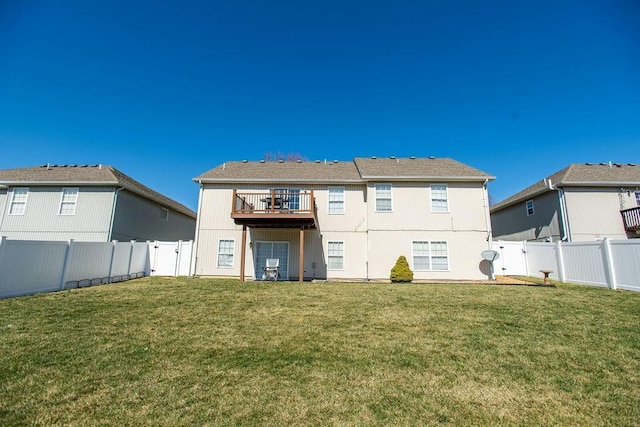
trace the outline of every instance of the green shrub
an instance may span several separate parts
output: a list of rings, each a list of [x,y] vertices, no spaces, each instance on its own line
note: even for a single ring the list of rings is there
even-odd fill
[[[409,266],[409,265],[405,256],[400,256],[397,261],[395,265],[391,270],[390,278],[392,282],[411,282],[413,279],[413,273]]]

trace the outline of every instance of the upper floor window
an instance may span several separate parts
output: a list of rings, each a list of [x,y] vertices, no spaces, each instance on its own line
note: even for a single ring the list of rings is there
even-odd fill
[[[13,187],[12,192],[11,200],[9,210],[9,215],[23,215],[25,214],[28,195],[29,190],[28,187]]]
[[[431,208],[432,212],[448,212],[448,203],[447,184],[431,184]]]
[[[636,192],[635,194],[636,202],[637,206],[640,206],[640,192]]]
[[[59,215],[74,215],[76,208],[79,188],[63,188],[62,191],[61,200],[59,210]]]
[[[375,184],[375,212],[392,212],[392,188],[391,184]]]
[[[345,214],[345,191],[344,187],[328,187],[328,214]]]
[[[161,220],[164,221],[168,221],[169,213],[169,212],[167,208],[161,208]]]
[[[533,200],[530,200],[526,202],[526,208],[527,216],[535,215],[534,214],[534,204]]]

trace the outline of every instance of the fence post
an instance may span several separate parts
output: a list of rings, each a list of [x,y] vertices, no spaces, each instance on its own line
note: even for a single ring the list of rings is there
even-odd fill
[[[111,258],[110,262],[108,274],[109,283],[111,283],[113,263],[114,263],[115,250],[117,242],[119,241],[113,239],[112,244]]]
[[[179,240],[177,244],[176,253],[176,261],[174,265],[174,277],[178,277],[179,273],[179,268],[181,259],[182,249],[182,240]]]
[[[604,238],[602,245],[605,265],[606,270],[607,268],[609,287],[615,291],[617,288],[617,283],[615,270],[614,259],[611,248],[610,241],[608,238]]]
[[[526,276],[530,277],[529,263],[527,246],[526,245],[527,241],[522,241],[522,251],[524,258],[525,266]]]
[[[130,279],[132,258],[135,244],[136,242],[136,240],[132,240],[130,241],[131,243],[129,257],[127,272],[128,280]]]
[[[64,290],[65,282],[65,278],[67,270],[70,250],[70,248],[73,242],[73,238],[67,241],[63,262],[63,266],[60,279],[59,290]]]
[[[562,249],[562,241],[557,241],[556,244],[557,255],[558,273],[559,281],[561,282],[565,282],[565,268]]]

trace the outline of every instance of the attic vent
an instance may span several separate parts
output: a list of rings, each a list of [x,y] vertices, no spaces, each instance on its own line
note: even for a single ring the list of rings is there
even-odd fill
[[[613,165],[617,167],[621,167],[622,165],[619,163],[614,163]]]
[[[284,163],[284,161],[285,160],[282,159],[278,160],[278,163]]]
[[[606,164],[608,163],[599,163],[599,165],[604,166],[608,165]]]
[[[263,159],[259,161],[261,162],[259,163],[265,163],[265,160]]]
[[[60,167],[66,168],[68,165],[60,165]]]
[[[73,164],[75,165],[71,165],[69,166],[75,168],[79,166],[77,165]]]
[[[394,156],[390,156],[390,159],[396,159],[396,157]]]
[[[435,159],[435,157],[434,156],[430,156],[427,158],[431,159]]]
[[[628,163],[628,166],[635,166],[635,164],[633,163]]]
[[[371,159],[377,159],[377,157],[376,156],[372,156]]]
[[[89,166],[90,165],[83,164],[85,165],[81,165],[79,166],[85,168]]]
[[[414,156],[410,156],[410,160],[411,159],[413,160],[417,158]]]
[[[246,160],[242,160],[242,163],[245,163],[249,162],[245,159]]]
[[[588,162],[586,163],[584,164],[586,165],[593,165],[593,163]]]
[[[320,160],[316,160],[315,163],[321,163],[321,161]]]
[[[338,160],[333,160],[333,163],[338,163]]]
[[[296,159],[298,160],[295,162],[300,163],[303,161],[301,159]]]

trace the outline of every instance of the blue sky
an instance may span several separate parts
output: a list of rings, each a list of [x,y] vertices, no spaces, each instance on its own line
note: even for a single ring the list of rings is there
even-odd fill
[[[136,179],[196,210],[198,188],[191,178],[228,160],[260,160],[267,152],[298,153],[308,159],[348,160],[360,156],[432,156],[454,158],[498,177],[489,187],[495,202],[574,162],[640,162],[640,4],[635,0],[571,1],[248,1],[19,1],[0,1],[0,168],[21,167],[42,164],[110,164]]]

